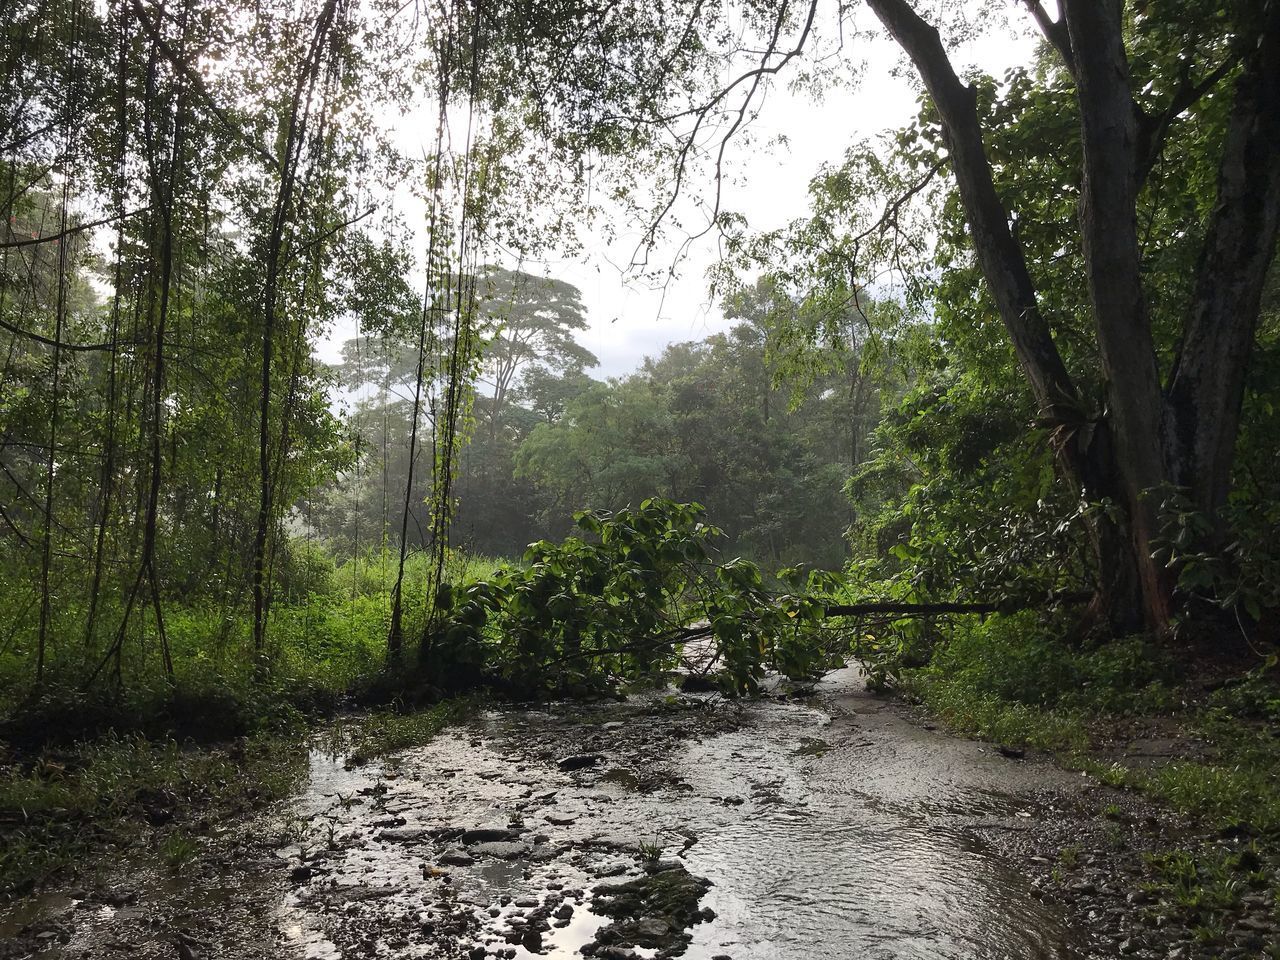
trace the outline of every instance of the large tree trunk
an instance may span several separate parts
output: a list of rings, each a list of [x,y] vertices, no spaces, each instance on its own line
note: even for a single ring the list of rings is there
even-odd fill
[[[1122,0],[1064,0],[1064,10],[1072,45],[1081,117],[1084,177],[1079,215],[1086,267],[1108,405],[1123,504],[1127,512],[1147,628],[1159,631],[1167,625],[1172,613],[1172,577],[1153,557],[1157,526],[1156,504],[1167,477],[1160,437],[1162,394],[1153,339],[1142,285],[1136,211],[1138,183],[1138,116],[1131,92],[1122,34]]]
[[[1217,198],[1201,254],[1187,324],[1169,384],[1164,425],[1164,439],[1173,481],[1188,491],[1195,508],[1217,519],[1229,491],[1246,374],[1255,336],[1263,287],[1276,248],[1280,217],[1280,4],[1274,0],[1258,9],[1256,28],[1249,33],[1256,38],[1239,77],[1219,171]]]
[[[1008,213],[997,192],[983,142],[974,91],[955,74],[937,30],[916,14],[906,0],[867,0],[870,6],[915,64],[940,115],[954,173],[971,231],[977,260],[1039,408],[1042,421],[1053,426],[1052,437],[1060,471],[1091,500],[1111,500],[1127,506],[1126,488],[1108,423],[1092,421],[1085,412],[1043,315],[1023,252],[1010,230]],[[1098,577],[1098,595],[1091,607],[1090,620],[1103,620],[1118,634],[1133,632],[1148,622],[1141,588],[1143,559],[1150,563],[1149,550],[1143,555],[1120,517],[1099,513],[1088,518],[1088,531]]]

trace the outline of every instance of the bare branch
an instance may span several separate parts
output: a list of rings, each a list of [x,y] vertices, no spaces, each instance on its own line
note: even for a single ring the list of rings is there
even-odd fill
[[[1065,20],[1061,18],[1054,20],[1038,0],[1022,0],[1047,41],[1057,50],[1068,72],[1074,76],[1076,72],[1075,55]]]
[[[96,227],[112,223],[149,211],[152,207],[148,206],[129,211],[119,216],[115,215],[98,220],[66,228],[56,233],[23,239],[0,242],[0,249],[10,249],[28,247],[50,242],[54,242]]]

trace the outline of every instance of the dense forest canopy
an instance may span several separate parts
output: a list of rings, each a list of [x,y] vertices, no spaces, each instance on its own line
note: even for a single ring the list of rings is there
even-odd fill
[[[815,1],[381,4],[20,0],[3,9],[0,295],[0,559],[3,669],[15,690],[197,672],[208,659],[241,674],[307,660],[289,645],[303,635],[360,648],[354,672],[399,659],[408,637],[434,667],[499,633],[523,645],[509,662],[558,662],[585,643],[568,618],[588,615],[579,592],[615,597],[655,639],[682,637],[669,606],[706,587],[710,622],[768,624],[774,573],[796,590],[800,622],[817,618],[814,595],[1022,603],[1089,594],[1081,631],[1169,633],[1177,623],[1224,618],[1251,638],[1276,609],[1277,287],[1273,262],[1280,219],[1280,3],[1031,3],[997,15],[980,4],[866,0],[922,82],[920,112],[813,178],[808,214],[763,233],[721,203],[726,161],[748,145],[760,98],[777,82],[820,92],[857,74],[860,10]],[[610,234],[622,222],[641,225],[634,270],[661,278],[664,242],[717,234],[725,254],[710,280],[732,328],[702,341],[672,345],[623,378],[594,380],[580,292],[531,259],[578,251],[590,223]],[[950,47],[1001,16],[1027,17],[1044,35],[1033,61],[1000,77],[956,74]],[[525,562],[462,592],[477,553],[515,560],[536,540]],[[352,332],[337,366],[319,362],[316,347],[334,328]],[[402,148],[396,118],[430,127],[423,153]],[[840,571],[832,578],[787,580],[797,563]],[[586,537],[552,549],[580,508]],[[749,650],[766,628],[753,626],[725,649]],[[630,540],[642,529],[671,553]]]

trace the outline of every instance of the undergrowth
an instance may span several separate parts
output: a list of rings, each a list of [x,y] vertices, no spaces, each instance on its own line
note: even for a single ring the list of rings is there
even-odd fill
[[[142,841],[158,844],[170,862],[183,860],[182,829],[194,821],[249,810],[292,792],[306,771],[306,753],[297,749],[295,740],[273,736],[259,736],[214,749],[167,739],[156,741],[137,735],[112,735],[0,765],[0,897],[27,891],[69,865],[81,868],[91,862],[90,852],[109,844],[119,847]]]

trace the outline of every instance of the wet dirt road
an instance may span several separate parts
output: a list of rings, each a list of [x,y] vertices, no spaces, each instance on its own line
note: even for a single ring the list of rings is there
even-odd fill
[[[615,703],[491,711],[389,760],[349,769],[341,756],[314,751],[309,782],[301,794],[268,819],[231,828],[190,875],[175,879],[145,862],[122,869],[107,894],[65,890],[44,899],[37,910],[54,919],[35,955],[51,957],[412,957],[607,958],[684,956],[698,960],[792,960],[834,957],[925,960],[1076,960],[1102,955],[1059,909],[1042,901],[1018,854],[1020,839],[1082,789],[1081,780],[1046,765],[1008,760],[981,744],[953,739],[908,721],[899,705],[865,693],[853,671],[841,671],[801,699],[779,696],[740,706],[710,697],[652,695]]]

